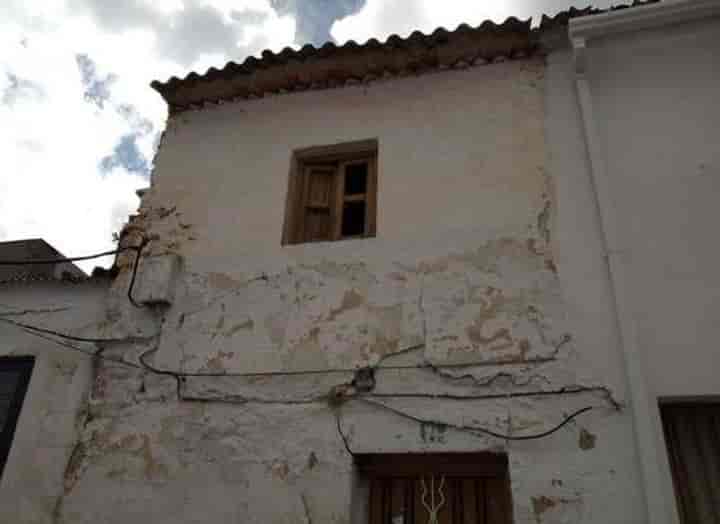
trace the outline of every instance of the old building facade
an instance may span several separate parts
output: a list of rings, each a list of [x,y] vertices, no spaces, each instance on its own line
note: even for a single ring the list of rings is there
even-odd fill
[[[56,264],[37,263],[17,265],[0,264],[0,522],[51,522],[54,509],[63,492],[63,475],[77,441],[87,409],[87,397],[92,385],[94,370],[90,357],[95,347],[78,347],[85,355],[67,346],[58,346],[69,342],[56,340],[46,332],[36,331],[32,334],[22,329],[21,325],[35,326],[64,333],[96,334],[104,314],[110,279],[105,276],[88,277],[74,264],[65,262]],[[63,256],[41,238],[0,243],[0,261],[29,261],[36,262],[56,259]]]
[[[686,231],[661,236],[654,221],[691,226],[718,213],[708,200],[718,181],[717,143],[689,141],[699,125],[705,138],[718,128],[720,115],[707,108],[719,79],[710,66],[717,55],[718,2],[693,10],[686,4],[653,5],[577,18],[582,12],[564,13],[534,29],[517,20],[358,45],[289,51],[154,85],[170,105],[170,116],[150,187],[123,235],[122,245],[143,247],[117,256],[117,274],[97,317],[62,330],[99,339],[86,399],[77,399],[73,444],[60,459],[64,472],[46,480],[60,492],[47,495],[43,509],[28,497],[4,507],[20,522],[239,522],[276,523],[452,522],[523,523],[678,522],[658,401],[720,394],[711,372],[711,341],[718,328],[696,320],[717,298],[717,278],[710,269],[718,253]],[[686,144],[667,133],[662,151],[677,149],[671,169],[639,126],[668,124],[673,115],[662,100],[687,94]],[[683,82],[667,83],[667,92],[645,85],[669,45],[678,64],[693,55]],[[679,317],[648,291],[662,282],[702,298]],[[677,359],[675,334],[698,328],[696,368]],[[694,163],[698,171],[689,183],[673,177]],[[651,181],[659,198],[650,204],[642,191]],[[677,256],[658,266],[660,244]],[[679,380],[670,367],[697,375],[697,380]],[[649,360],[655,351],[669,369],[659,370]],[[691,198],[697,215],[680,220]],[[687,200],[673,203],[681,185]],[[702,97],[691,91],[703,80]],[[633,98],[641,90],[654,96]]]

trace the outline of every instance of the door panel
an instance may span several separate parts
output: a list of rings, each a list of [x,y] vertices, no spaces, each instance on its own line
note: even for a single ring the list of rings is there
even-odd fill
[[[508,482],[506,478],[470,477],[447,477],[436,474],[429,474],[418,477],[375,477],[371,479],[370,492],[369,524],[511,524],[511,513]],[[431,520],[434,512],[437,520]]]

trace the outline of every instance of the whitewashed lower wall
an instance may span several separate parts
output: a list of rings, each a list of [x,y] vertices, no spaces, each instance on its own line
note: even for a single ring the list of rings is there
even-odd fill
[[[0,482],[0,523],[42,524],[54,522],[59,503],[65,490],[64,479],[66,467],[73,453],[87,414],[87,400],[93,378],[93,365],[90,357],[30,334],[15,326],[0,321],[0,356],[34,356],[35,362],[9,455]],[[24,282],[0,284],[0,318],[81,336],[96,336],[98,326],[104,319],[105,306],[104,301],[108,287],[108,280],[98,279],[80,283],[58,282]],[[91,352],[97,349],[94,344],[76,343],[78,347]]]
[[[180,380],[103,363],[92,396],[89,423],[85,426],[79,455],[69,469],[60,522],[224,522],[358,522],[362,506],[352,459],[342,437],[352,453],[471,451],[492,450],[509,454],[515,523],[642,522],[629,415],[624,408],[623,394],[589,364],[573,337],[548,245],[534,232],[489,237],[487,232],[469,230],[392,247],[374,240],[289,248],[287,270],[257,279],[241,273],[213,272],[202,274],[185,269],[179,281],[176,306],[152,312],[135,310],[124,305],[128,269],[116,280],[115,319],[143,315],[155,322],[159,334],[152,342],[113,347],[111,354],[135,361],[144,352],[149,364],[167,370],[227,374],[223,376],[190,376]],[[348,369],[362,366],[376,366],[374,388],[364,393],[353,387],[353,371],[323,374],[240,377],[232,373]],[[512,442],[457,428],[476,426],[515,436],[543,432],[586,405],[595,408],[544,439]],[[122,328],[122,319],[108,333]]]

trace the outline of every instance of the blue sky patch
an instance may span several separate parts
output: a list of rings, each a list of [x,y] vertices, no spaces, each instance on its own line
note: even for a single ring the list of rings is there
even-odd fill
[[[85,89],[84,94],[85,100],[93,103],[101,109],[104,109],[104,104],[110,97],[110,88],[112,84],[116,79],[116,75],[111,73],[102,78],[98,74],[95,62],[85,54],[76,54],[75,56],[77,65],[80,73],[82,82]]]
[[[118,144],[115,146],[112,154],[104,157],[99,164],[100,170],[105,174],[111,172],[113,168],[120,167],[124,168],[130,172],[140,174],[144,176],[149,176],[150,172],[150,166],[147,160],[140,150],[137,144],[138,135],[134,134],[127,134],[122,136]]]

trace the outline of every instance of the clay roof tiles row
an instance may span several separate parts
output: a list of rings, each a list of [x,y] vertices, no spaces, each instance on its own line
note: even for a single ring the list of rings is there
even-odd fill
[[[298,49],[286,48],[279,52],[263,51],[260,57],[250,56],[241,63],[230,61],[221,70],[211,66],[204,74],[192,72],[182,78],[172,77],[165,82],[154,81],[150,85],[163,96],[172,113],[199,108],[208,103],[219,104],[229,100],[261,97],[267,95],[364,83],[385,77],[418,74],[438,69],[457,68],[528,56],[542,50],[540,43],[542,34],[566,26],[571,18],[654,3],[659,0],[635,0],[633,4],[616,6],[607,10],[571,8],[552,17],[543,15],[539,27],[532,30],[530,19],[522,21],[512,16],[499,25],[488,20],[475,27],[463,24],[451,31],[441,27],[428,34],[416,30],[404,38],[394,33],[383,42],[373,38],[361,44],[351,40],[339,46],[330,41],[319,48],[309,44]]]

